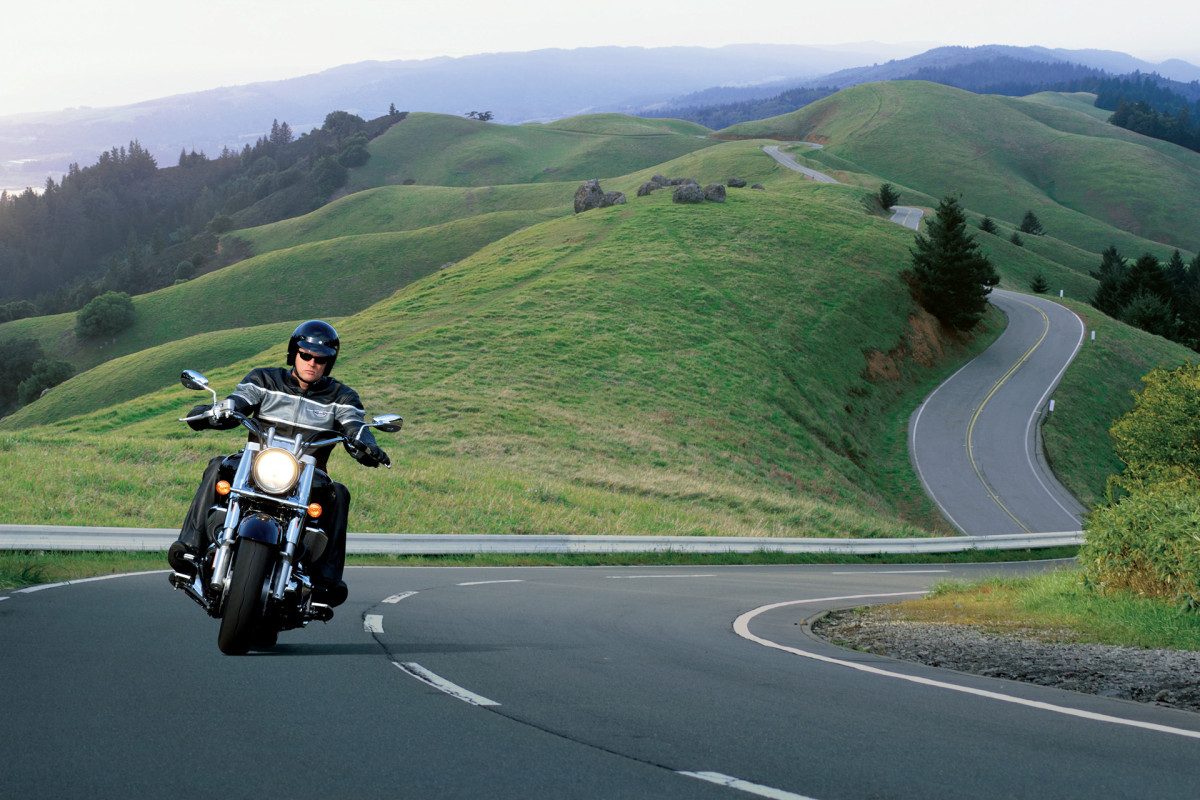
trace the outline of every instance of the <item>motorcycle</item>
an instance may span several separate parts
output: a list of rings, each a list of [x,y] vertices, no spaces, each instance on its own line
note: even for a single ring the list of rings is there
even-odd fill
[[[311,569],[325,551],[329,538],[320,527],[321,505],[311,501],[315,487],[328,486],[331,479],[315,465],[314,451],[341,442],[353,449],[356,439],[330,431],[328,438],[306,442],[300,433],[293,439],[277,436],[275,429],[230,408],[226,412],[252,433],[240,454],[227,460],[238,462],[232,481],[218,481],[216,502],[209,514],[210,547],[195,559],[196,575],[173,572],[169,582],[196,602],[211,616],[221,620],[217,647],[230,656],[274,646],[279,632],[305,626],[313,620],[327,621],[333,618],[333,608],[314,599]],[[211,391],[215,408],[217,396],[204,375],[192,370],[184,370],[180,381],[187,389]],[[404,420],[396,414],[382,414],[363,426],[389,433],[400,431]],[[180,419],[185,422],[204,418],[204,414]]]

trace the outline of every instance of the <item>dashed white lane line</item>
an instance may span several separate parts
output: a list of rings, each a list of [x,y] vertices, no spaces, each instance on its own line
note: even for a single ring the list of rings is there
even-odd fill
[[[925,592],[901,592],[897,593],[820,598],[782,602],[761,607],[744,613],[735,620],[734,627],[736,633],[749,641],[806,658],[880,676],[1013,704],[1083,719],[1130,727],[1200,740],[1200,731],[1177,728],[1159,724],[1127,719],[1023,698],[996,692],[913,675],[899,673],[861,663],[851,662],[780,644],[758,637],[749,630],[750,623],[759,615],[776,609],[808,603],[824,603],[918,595]]]
[[[474,693],[439,676],[414,662],[391,662],[400,670],[422,682],[450,696],[476,706],[499,706],[499,703]]]
[[[363,619],[363,628],[365,632],[372,633],[383,633],[383,615],[365,615]]]
[[[382,603],[389,604],[395,604],[401,601],[417,594],[417,591],[409,591],[396,594],[388,597],[381,601]]]
[[[679,771],[678,774],[698,779],[758,796],[778,800],[812,800],[812,798],[739,779],[716,772],[699,772]]]
[[[476,586],[493,584],[512,583],[519,583],[525,581],[518,579],[510,579],[508,580],[499,580],[481,581],[460,583],[456,585],[462,587],[469,586]]]

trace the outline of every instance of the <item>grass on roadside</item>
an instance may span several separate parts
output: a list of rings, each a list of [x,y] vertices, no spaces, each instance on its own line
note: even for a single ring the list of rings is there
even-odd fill
[[[941,583],[928,597],[891,606],[900,618],[922,623],[979,626],[989,632],[1030,636],[1053,642],[1094,643],[1142,648],[1200,650],[1200,614],[1179,609],[1161,601],[1141,597],[1128,593],[1101,597],[1084,587],[1080,570],[1071,568],[1036,575],[990,578],[982,581]]]
[[[870,565],[944,563],[971,563],[1073,558],[1078,548],[1064,547],[1039,550],[989,551],[979,550],[958,554],[839,555],[821,554],[790,554],[762,551],[746,554],[695,554],[675,552],[579,554],[470,554],[435,556],[415,556],[376,554],[352,554],[347,556],[347,566],[461,566],[484,567],[533,566],[692,566],[836,563]],[[112,574],[166,569],[165,552],[88,551],[0,551],[0,590]]]

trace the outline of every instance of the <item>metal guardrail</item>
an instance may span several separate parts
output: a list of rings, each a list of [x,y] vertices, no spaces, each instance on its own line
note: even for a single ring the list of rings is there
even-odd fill
[[[486,553],[533,554],[678,552],[695,553],[750,553],[757,552],[867,554],[948,553],[975,550],[1016,550],[1078,545],[1083,541],[1082,531],[897,539],[858,539],[735,537],[612,536],[594,535],[348,534],[347,552],[357,554],[438,555]],[[0,525],[0,550],[165,551],[178,535],[177,529],[106,528]]]

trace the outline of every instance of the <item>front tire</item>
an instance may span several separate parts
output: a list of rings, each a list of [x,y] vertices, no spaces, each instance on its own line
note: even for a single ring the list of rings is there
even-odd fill
[[[266,583],[274,557],[273,549],[264,543],[244,538],[239,544],[238,551],[233,567],[233,575],[222,618],[218,639],[218,646],[222,653],[229,655],[243,655],[256,643],[264,614],[267,592]]]

